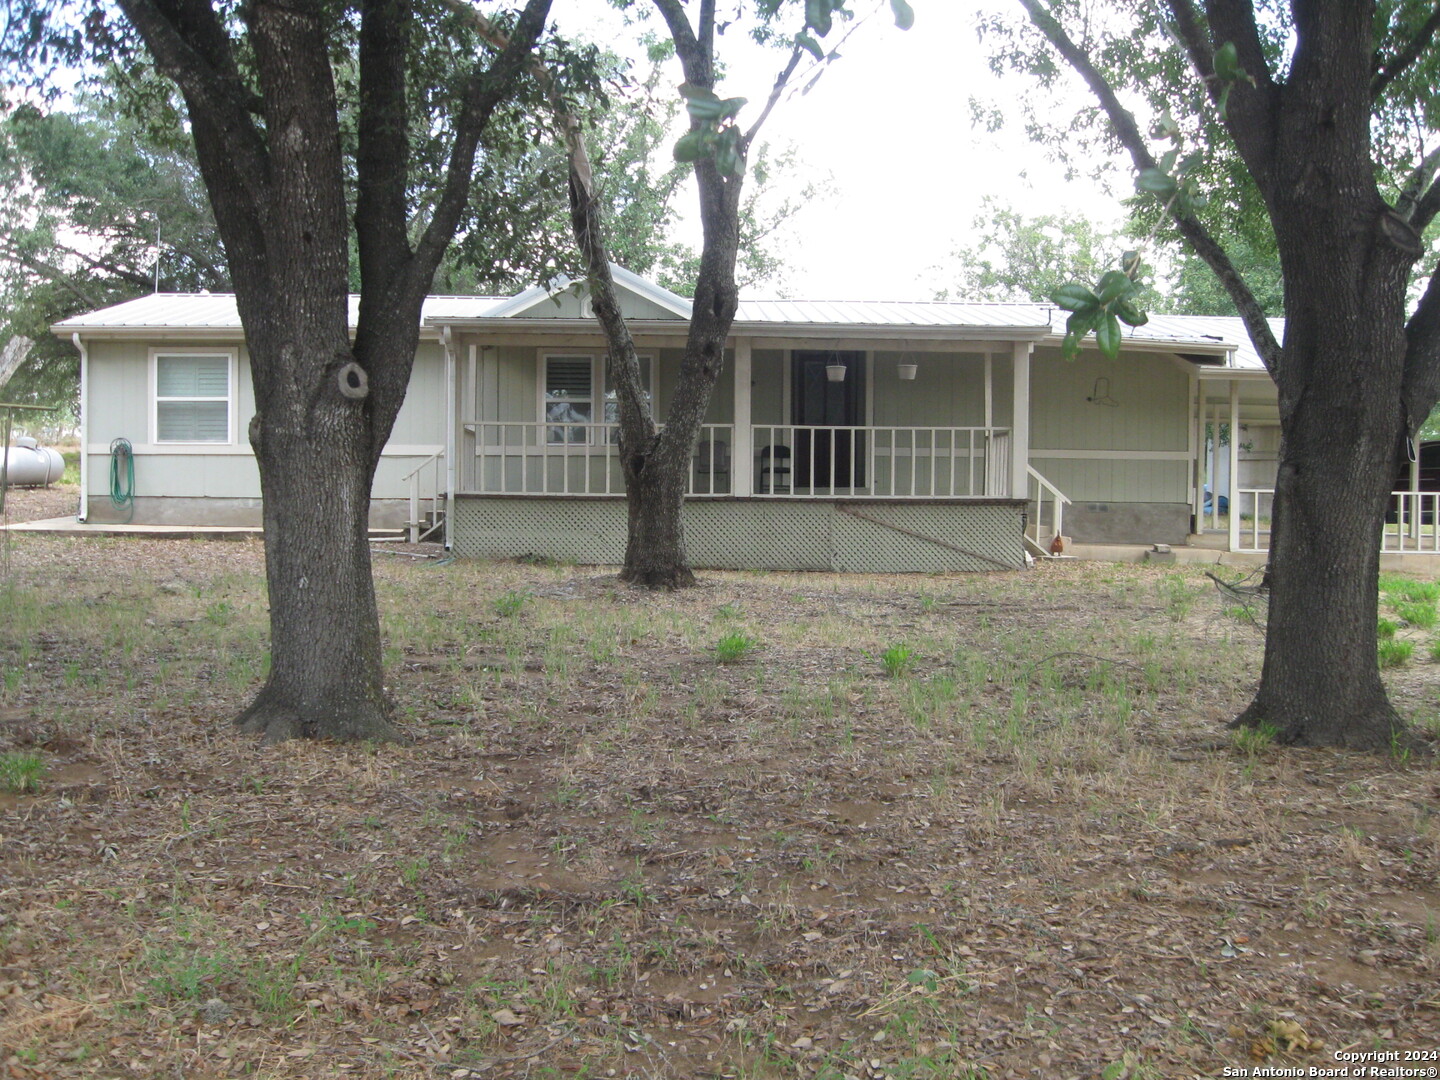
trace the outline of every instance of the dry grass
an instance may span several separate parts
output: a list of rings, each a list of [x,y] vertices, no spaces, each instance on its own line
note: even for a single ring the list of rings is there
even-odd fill
[[[1058,565],[1019,575],[890,578],[708,573],[703,587],[675,596],[635,595],[596,569],[377,559],[396,712],[416,742],[409,747],[256,746],[227,727],[266,665],[260,547],[253,543],[81,541],[15,538],[0,591],[0,752],[41,753],[47,769],[37,794],[0,796],[0,1066],[13,1076],[358,1077],[1053,1077],[1218,1075],[1226,1064],[1334,1065],[1333,1050],[1440,1047],[1437,784],[1433,765],[1233,743],[1222,729],[1253,684],[1260,640],[1199,577],[1134,567]],[[1417,661],[1386,675],[1411,713],[1435,712],[1431,662]],[[754,643],[722,664],[716,644],[730,634]]]

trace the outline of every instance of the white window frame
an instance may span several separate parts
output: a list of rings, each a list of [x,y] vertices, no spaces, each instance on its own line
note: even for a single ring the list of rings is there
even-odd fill
[[[237,427],[238,389],[238,350],[231,349],[174,347],[170,348],[153,348],[149,351],[148,376],[149,424],[152,445],[214,446],[235,446]],[[161,401],[158,391],[158,372],[160,360],[166,357],[224,357],[228,362],[228,384],[226,401],[227,433],[224,441],[198,440],[162,440],[159,436],[159,408]],[[165,398],[165,402],[216,402],[218,398]]]
[[[591,365],[591,425],[605,424],[608,387],[606,380],[608,353],[577,350],[571,351],[548,349],[538,351],[536,365],[536,417],[547,430],[540,445],[545,450],[563,452],[566,446],[598,445],[604,441],[599,435],[601,429],[595,426],[589,429],[590,439],[583,443],[549,442],[548,428],[576,425],[549,421],[546,416],[548,371],[549,359],[575,359],[588,358]],[[653,409],[659,398],[659,355],[637,351],[637,357],[649,368],[650,382],[648,391]]]

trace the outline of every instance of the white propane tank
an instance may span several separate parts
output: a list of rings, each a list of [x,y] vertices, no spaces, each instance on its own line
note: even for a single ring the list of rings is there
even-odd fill
[[[35,439],[27,437],[16,438],[16,444],[6,448],[6,481],[9,486],[46,486],[59,480],[63,474],[65,466],[63,456],[52,448],[40,447]]]

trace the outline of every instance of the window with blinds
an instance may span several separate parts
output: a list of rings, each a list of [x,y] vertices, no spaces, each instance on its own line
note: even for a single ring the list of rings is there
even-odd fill
[[[587,356],[548,356],[545,363],[545,385],[544,408],[546,421],[565,426],[552,426],[547,429],[547,442],[551,444],[584,443],[589,441],[589,425],[594,421],[594,394],[592,357]]]
[[[155,356],[156,418],[155,442],[226,443],[231,441],[230,423],[231,405],[231,357],[227,354],[205,355],[159,355]]]

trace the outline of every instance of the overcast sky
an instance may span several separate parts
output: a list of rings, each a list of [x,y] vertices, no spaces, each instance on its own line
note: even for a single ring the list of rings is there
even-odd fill
[[[1106,223],[1120,219],[1117,199],[1086,179],[1066,184],[1061,167],[1028,142],[1016,124],[994,136],[971,126],[969,100],[972,94],[998,99],[1023,88],[1018,78],[998,83],[989,71],[975,33],[977,3],[972,0],[911,0],[917,20],[910,32],[895,30],[887,15],[871,20],[852,38],[810,95],[788,99],[772,116],[761,137],[777,145],[795,142],[808,169],[833,176],[834,194],[806,210],[796,221],[794,240],[785,245],[791,295],[804,298],[851,299],[927,299],[947,283],[930,270],[971,235],[971,223],[987,194],[1030,214],[1072,211]],[[759,55],[733,30],[719,49],[731,74],[720,88],[723,96],[745,96],[754,103],[740,119],[752,119],[784,57]],[[554,11],[563,28],[580,26],[618,50],[631,32],[594,23],[595,0],[557,0]],[[855,0],[852,10],[870,10],[871,0]]]

